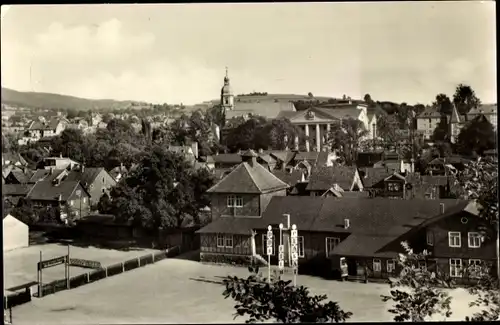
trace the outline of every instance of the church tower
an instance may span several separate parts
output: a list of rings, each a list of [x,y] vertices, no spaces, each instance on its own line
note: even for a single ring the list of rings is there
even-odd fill
[[[223,110],[224,111],[233,110],[234,108],[234,96],[228,75],[228,70],[226,66],[226,75],[224,79],[224,85],[221,90],[221,106]]]

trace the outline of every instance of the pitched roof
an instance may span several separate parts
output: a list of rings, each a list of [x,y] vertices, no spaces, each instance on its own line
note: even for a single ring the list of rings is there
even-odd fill
[[[461,123],[462,121],[462,120],[455,105],[453,105],[453,109],[452,111],[451,118],[450,122],[453,123]]]
[[[29,128],[31,130],[55,130],[60,122],[61,122],[61,120],[56,118],[53,118],[46,122],[37,121],[33,121]]]
[[[105,169],[101,167],[97,168],[91,168],[85,167],[83,173],[79,171],[72,171],[68,174],[67,181],[80,181],[81,185],[87,186],[93,183],[96,179],[99,174],[103,171],[105,171]]]
[[[19,183],[28,183],[30,178],[33,174],[33,172],[29,170],[26,170],[26,172],[24,172],[20,170],[12,170],[9,174],[13,176]]]
[[[29,192],[33,185],[25,184],[2,184],[2,195],[9,196],[24,196]]]
[[[296,153],[297,152],[285,150],[281,151],[275,150],[267,150],[269,151],[264,151],[273,157],[284,162],[286,166],[291,161],[295,158]]]
[[[32,189],[27,196],[29,199],[41,201],[46,200],[50,201],[57,200],[59,195],[61,195],[61,201],[67,201],[71,195],[76,189],[79,185],[79,181],[62,181],[57,187],[51,182],[53,181],[45,180],[44,181],[40,181],[35,184]],[[84,190],[85,194],[87,192]]]
[[[64,169],[54,169],[51,176],[50,172],[51,173],[50,169],[37,169],[34,174],[30,177],[29,182],[32,183],[43,180],[52,180],[58,176],[63,172],[66,170]]]
[[[365,188],[369,188],[378,183],[384,179],[392,174],[393,173],[389,171],[385,168],[379,168],[367,167],[359,170],[360,176],[360,178]]]
[[[290,186],[293,186],[302,180],[303,172],[299,170],[294,170],[290,173],[285,171],[279,170],[275,170],[271,172],[282,181]]]
[[[215,163],[231,163],[238,164],[242,162],[242,158],[240,154],[234,153],[228,153],[230,154],[222,153],[224,154],[220,154],[211,156],[213,159]]]
[[[357,119],[362,111],[356,107],[359,105],[355,104],[347,104],[342,106],[336,105],[331,106],[325,105],[321,107],[314,107],[314,109],[320,112],[329,116],[334,119],[343,119],[352,118]]]
[[[248,101],[242,100],[240,101],[235,101],[233,110],[228,110],[226,113],[226,121],[234,117],[244,116],[250,114],[253,116],[262,116],[266,118],[273,119],[277,118],[281,111],[288,111],[292,112],[295,111],[295,107],[293,103],[286,101],[287,102],[280,101],[276,102],[272,100],[264,100]]]
[[[417,118],[441,118],[441,115],[435,108],[431,107],[427,107],[422,113],[417,116]]]
[[[263,193],[275,190],[286,189],[288,185],[275,176],[260,164],[256,162],[253,166],[246,162],[244,162],[239,165],[225,177],[207,191],[213,193]]]
[[[336,255],[351,256],[385,257],[393,257],[395,253],[391,254],[380,252],[378,252],[388,244],[395,240],[398,237],[392,236],[378,236],[376,237],[359,234],[352,234],[338,244],[334,249],[332,253]]]
[[[356,169],[355,167],[345,166],[327,166],[325,167],[318,167],[314,169],[311,173],[307,190],[319,191],[326,191],[335,184],[337,184],[343,189],[350,189],[353,182]]]
[[[472,116],[481,114],[484,115],[492,115],[497,114],[498,111],[497,104],[483,104],[476,108],[472,108],[469,112],[470,113],[467,114]]]

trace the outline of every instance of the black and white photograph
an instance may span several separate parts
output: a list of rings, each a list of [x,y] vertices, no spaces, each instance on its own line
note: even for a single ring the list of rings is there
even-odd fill
[[[1,101],[4,324],[21,324],[302,323],[467,321],[500,321],[500,246],[498,182],[496,16],[496,1],[354,1],[348,2],[178,3],[104,4],[14,4],[1,6]]]

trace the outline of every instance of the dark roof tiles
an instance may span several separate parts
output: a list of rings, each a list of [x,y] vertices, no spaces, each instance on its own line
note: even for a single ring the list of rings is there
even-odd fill
[[[315,168],[311,173],[307,190],[320,191],[326,191],[335,184],[338,184],[341,188],[345,190],[349,190],[353,183],[355,172],[356,174],[356,168],[347,166],[329,166],[323,167]]]

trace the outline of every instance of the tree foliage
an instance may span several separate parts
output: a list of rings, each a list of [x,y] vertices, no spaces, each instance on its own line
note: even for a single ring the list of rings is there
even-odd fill
[[[457,109],[459,114],[462,115],[469,113],[471,109],[479,107],[481,103],[480,99],[476,95],[473,89],[468,85],[463,84],[459,84],[456,88],[455,92],[453,96],[453,103]]]
[[[436,96],[435,102],[433,103],[433,107],[442,115],[449,115],[452,113],[453,109],[453,105],[450,99],[446,94],[441,93]]]
[[[449,132],[449,128],[448,123],[446,117],[442,117],[440,121],[434,130],[431,139],[436,142],[439,141],[444,141],[449,142],[449,137],[450,139]]]
[[[382,138],[384,148],[388,148],[390,146],[395,144],[398,140],[398,136],[396,132],[398,123],[397,118],[393,115],[381,115],[383,114],[377,116],[377,133],[378,137]]]
[[[250,267],[249,269],[252,274],[246,279],[230,276],[223,280],[225,287],[223,294],[226,299],[230,297],[235,300],[236,305],[234,306],[236,310],[235,317],[248,316],[247,323],[263,322],[269,320],[273,320],[280,323],[288,323],[309,322],[314,323],[337,322],[344,322],[352,316],[352,313],[343,311],[337,303],[332,301],[324,302],[327,298],[327,295],[311,296],[309,291],[306,287],[302,286],[297,287],[292,285],[291,281],[285,281],[273,276],[269,284],[258,272],[258,267],[254,268]]]
[[[394,321],[399,322],[408,321],[417,322],[421,322],[436,314],[440,314],[446,317],[451,317],[451,297],[442,288],[450,287],[451,283],[445,279],[441,279],[437,274],[419,266],[419,262],[425,260],[428,254],[424,251],[423,253],[416,253],[409,247],[408,243],[404,242],[402,244],[406,254],[400,254],[397,262],[400,272],[396,278],[390,279],[390,284],[391,288],[390,295],[381,295],[383,302],[393,301],[395,305],[388,311],[394,315]]]
[[[458,136],[457,143],[457,147],[461,154],[469,155],[474,152],[481,155],[487,150],[496,148],[496,142],[497,136],[492,124],[483,115],[479,115],[462,128]]]
[[[355,163],[360,142],[368,133],[368,132],[361,121],[357,119],[350,118],[341,120],[341,123],[333,124],[328,138],[329,144],[331,148],[339,153],[340,159],[343,162],[348,165]]]
[[[152,230],[170,227],[180,227],[187,221],[198,223],[200,209],[210,204],[206,192],[213,184],[212,176],[205,169],[193,170],[190,164],[182,156],[154,145],[151,151],[146,153],[138,167],[126,178],[110,191],[111,203],[107,204],[103,198],[99,208],[107,207],[107,211],[102,212],[114,214],[123,221],[130,221],[141,227]]]

